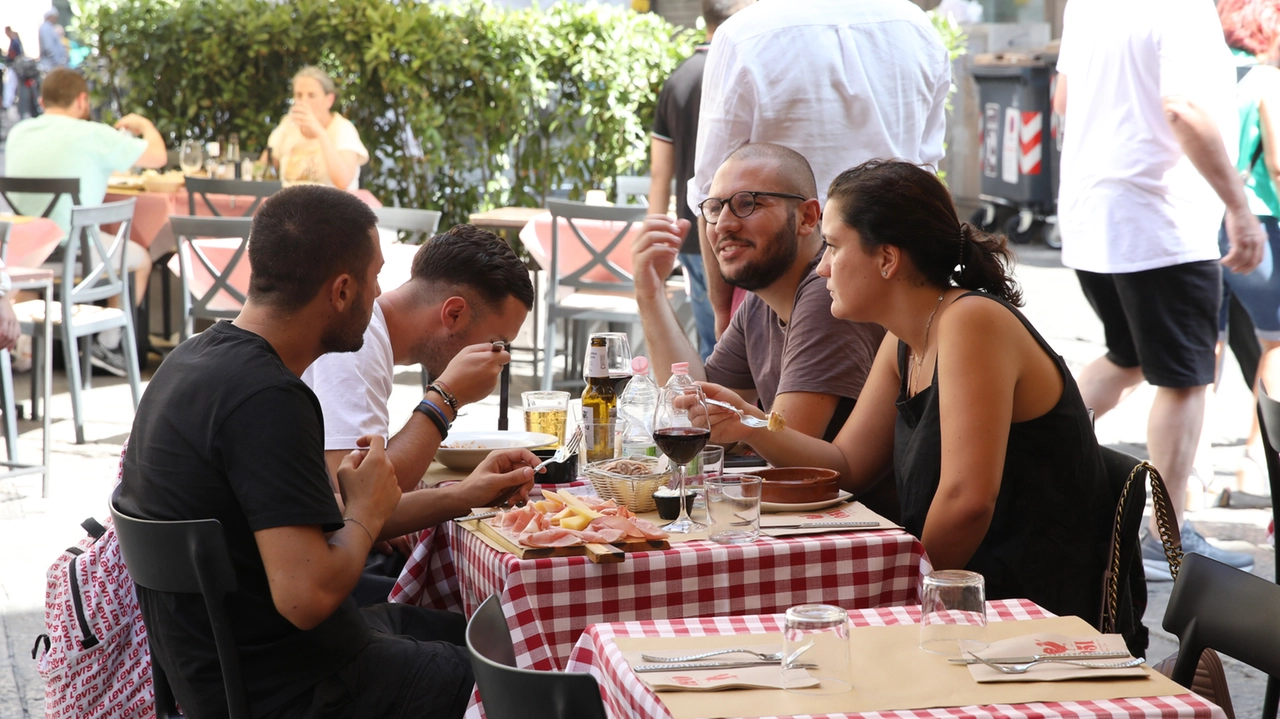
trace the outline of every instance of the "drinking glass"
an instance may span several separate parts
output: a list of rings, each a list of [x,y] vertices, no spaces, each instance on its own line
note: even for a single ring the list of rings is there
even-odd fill
[[[655,443],[674,465],[673,472],[675,483],[679,496],[684,497],[686,493],[685,478],[687,465],[702,451],[710,437],[710,425],[703,392],[700,386],[662,387],[655,410],[653,435]],[[682,501],[680,517],[662,528],[669,533],[690,533],[705,530],[706,525],[693,521],[689,516],[687,504]]]
[[[526,431],[543,433],[556,436],[556,441],[544,446],[553,449],[560,447],[564,440],[570,393],[562,391],[530,391],[522,393]]]
[[[963,652],[979,651],[987,647],[986,634],[987,625],[984,578],[978,573],[962,570],[941,570],[932,572],[923,581],[923,593],[920,647],[927,652],[955,657],[961,656]]]
[[[849,634],[847,614],[841,607],[819,604],[809,604],[791,607],[786,611],[781,671],[783,688],[794,693],[823,695],[844,693],[852,689]],[[806,671],[794,668],[792,664],[813,664],[817,666]],[[818,686],[804,686],[812,679],[820,680]]]
[[[739,544],[752,542],[760,536],[760,508],[762,480],[759,476],[742,474],[731,474],[704,477],[707,515],[710,526],[709,539],[722,544]]]
[[[600,337],[606,338],[606,360],[609,376],[614,386],[615,395],[620,397],[625,386],[633,374],[631,365],[632,357],[628,336],[624,333],[616,332],[591,333],[588,343],[591,338]],[[587,369],[584,362],[583,373],[584,382],[587,378],[586,373]]]
[[[200,169],[204,161],[204,156],[200,144],[194,140],[186,139],[181,144],[179,156],[179,163],[184,175],[190,175]]]
[[[724,448],[717,445],[707,445],[703,450],[689,465],[686,471],[686,481],[697,493],[697,497],[694,502],[694,509],[706,510],[706,502],[703,490],[706,478],[719,476],[723,474]]]

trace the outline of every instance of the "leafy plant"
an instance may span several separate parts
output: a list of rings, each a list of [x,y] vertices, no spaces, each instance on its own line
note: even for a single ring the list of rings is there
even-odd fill
[[[464,221],[471,212],[508,204],[539,205],[552,191],[567,185],[571,197],[581,198],[587,189],[610,188],[614,175],[641,171],[646,162],[647,134],[660,84],[694,46],[693,31],[679,31],[658,16],[598,5],[561,2],[546,9],[504,10],[476,0],[470,4],[367,0],[82,0],[78,32],[95,51],[95,101],[107,103],[109,113],[138,112],[153,120],[172,146],[185,137],[205,141],[237,131],[246,151],[261,148],[289,105],[289,78],[303,65],[317,64],[332,74],[339,85],[339,110],[356,125],[371,157],[363,184],[385,203],[442,210],[445,223]]]

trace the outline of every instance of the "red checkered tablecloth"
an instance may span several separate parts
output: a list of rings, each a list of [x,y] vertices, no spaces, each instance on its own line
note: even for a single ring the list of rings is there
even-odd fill
[[[776,633],[783,631],[783,617],[779,614],[768,615],[637,621],[592,625],[582,634],[567,663],[566,671],[591,673],[600,684],[607,710],[612,719],[672,719],[670,714],[654,692],[632,672],[612,638],[617,637],[662,637]],[[1104,717],[1225,719],[1221,708],[1189,692],[1184,695],[1106,700],[956,707],[924,710],[879,712],[859,715],[839,714],[802,719],[847,719],[853,716],[882,718],[925,719],[960,717],[1010,717],[1028,719]],[[920,606],[854,610],[848,613],[854,626],[884,626],[919,622]],[[1054,616],[1028,600],[1002,600],[989,603],[988,618],[992,621],[1010,621],[1044,618]]]
[[[591,623],[707,616],[737,616],[779,612],[802,603],[828,603],[854,609],[915,603],[922,571],[929,571],[920,541],[902,531],[873,531],[763,539],[751,544],[724,546],[707,541],[678,542],[668,551],[629,553],[621,564],[594,564],[585,557],[563,557],[523,560],[494,548],[469,531],[451,522],[421,539],[391,594],[390,600],[471,614],[486,597],[498,593],[512,632],[518,666],[542,670],[562,669],[582,631]]]

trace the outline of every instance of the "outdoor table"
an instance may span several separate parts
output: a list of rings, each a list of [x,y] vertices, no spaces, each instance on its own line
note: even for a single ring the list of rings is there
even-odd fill
[[[391,601],[472,614],[489,595],[499,594],[511,628],[518,666],[541,670],[563,669],[581,632],[592,623],[722,615],[739,615],[780,612],[793,605],[812,602],[863,608],[915,603],[921,575],[929,569],[921,542],[902,530],[850,532],[761,539],[751,544],[723,546],[706,540],[674,541],[670,550],[629,553],[620,564],[594,564],[585,556],[557,557],[524,560],[495,548],[456,523],[448,522],[421,536],[390,596]]]
[[[509,232],[522,230],[531,219],[547,212],[542,208],[514,207],[505,207],[469,214],[469,223],[475,226],[492,231],[500,236]]]
[[[120,188],[109,188],[105,200],[109,202],[137,198],[130,239],[148,249],[154,261],[176,250],[176,240],[169,226],[169,217],[173,215],[188,215],[190,209],[187,191],[183,188],[173,192],[153,192]],[[208,198],[223,216],[239,216],[256,198],[249,196],[234,196],[209,193]],[[355,190],[355,195],[371,207],[379,209],[383,205],[367,190]],[[197,216],[212,216],[202,196],[197,197],[195,207]]]
[[[4,230],[3,225],[8,224],[8,244],[6,264],[11,267],[38,268],[59,245],[65,234],[59,226],[51,219],[40,217],[5,214],[0,214],[0,235]]]
[[[781,633],[784,623],[781,615],[727,617],[723,616],[591,625],[581,636],[566,665],[566,671],[591,673],[597,680],[609,715],[615,719],[671,719],[671,715],[660,699],[629,667],[614,641],[614,637],[660,637],[741,635]],[[1221,718],[1225,716],[1219,707],[1190,692],[1169,696],[1063,702],[1043,702],[1020,705],[992,705],[878,712],[871,714],[829,714],[823,719],[842,719],[855,716],[895,717],[905,719],[921,719],[941,717],[1104,717]],[[914,624],[920,620],[920,606],[907,606],[856,610],[849,610],[850,622],[856,627]],[[1053,615],[1028,600],[1002,600],[988,603],[989,621],[1000,622],[1049,618]],[[480,715],[473,707],[471,715]]]

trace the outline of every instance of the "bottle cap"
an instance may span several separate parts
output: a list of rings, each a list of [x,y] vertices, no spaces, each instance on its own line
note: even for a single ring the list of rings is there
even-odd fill
[[[643,356],[637,356],[632,359],[631,365],[634,375],[646,375],[649,371],[649,362],[647,358]]]
[[[689,368],[689,363],[687,362],[672,363],[671,370],[673,374],[688,374]]]

